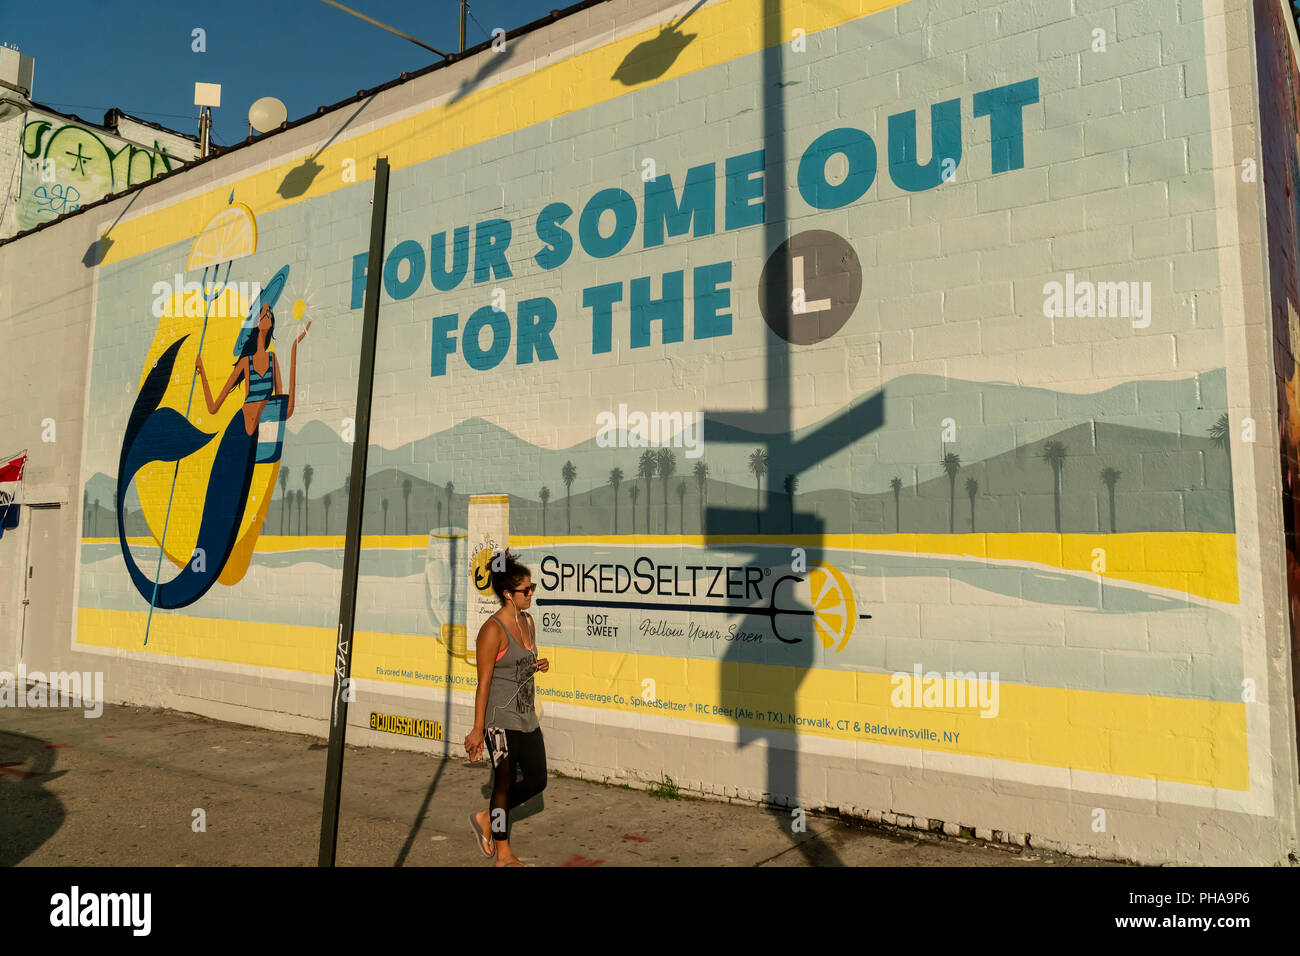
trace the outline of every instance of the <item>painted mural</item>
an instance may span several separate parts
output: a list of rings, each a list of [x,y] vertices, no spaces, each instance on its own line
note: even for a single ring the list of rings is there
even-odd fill
[[[1277,376],[1278,433],[1283,493],[1283,527],[1285,537],[1293,677],[1297,704],[1300,704],[1300,554],[1296,537],[1300,506],[1300,385],[1300,268],[1296,263],[1300,246],[1300,75],[1286,21],[1277,5],[1258,0],[1255,7],[1261,115],[1269,119],[1259,125],[1263,148],[1262,168],[1267,228],[1267,246],[1272,314],[1274,368]]]
[[[17,213],[18,230],[28,229],[97,201],[109,194],[148,180],[175,167],[179,162],[169,154],[166,147],[155,142],[153,150],[146,149],[60,118],[43,116],[26,122],[23,135],[23,164]]]
[[[747,729],[783,746],[808,736],[1013,762],[1050,779],[1059,768],[1227,791],[1249,791],[1228,391],[1218,315],[1168,282],[1174,256],[1143,223],[1215,208],[1208,113],[1189,120],[1186,160],[1132,177],[1114,162],[1086,218],[1069,149],[1073,96],[1064,70],[972,68],[957,85],[912,70],[908,82],[871,83],[861,64],[911,50],[929,6],[879,1],[864,13],[803,11],[804,51],[724,29],[727,2],[692,13],[694,54],[646,58],[657,30],[599,48],[512,83],[518,111],[501,111],[496,87],[455,100],[166,207],[133,210],[97,272],[76,644],[207,662],[330,674],[337,620],[374,156],[393,162],[365,514],[354,677],[473,695],[465,628],[470,566],[482,543],[469,539],[471,497],[506,496],[510,544],[532,568],[540,633],[554,663],[537,694],[559,706],[668,718],[683,735],[698,721]],[[1123,156],[1147,130],[1125,126],[1093,151]],[[1177,333],[1212,337],[1173,365],[1166,342]],[[1193,287],[1218,290],[1217,265],[1198,259]],[[1184,211],[1147,182],[1178,177]],[[1191,67],[1204,71],[1203,39],[1190,31]]]
[[[269,506],[281,452],[285,423],[293,416],[298,347],[312,323],[294,330],[285,387],[275,349],[275,309],[288,281],[289,265],[282,266],[247,304],[229,278],[233,265],[256,250],[256,222],[248,207],[233,202],[215,216],[198,235],[185,266],[186,273],[204,270],[195,290],[158,283],[160,321],[123,437],[115,498],[118,535],[126,568],[138,593],[154,607],[177,608],[195,603],[217,580],[230,585],[243,577]],[[159,567],[164,553],[180,570],[169,581],[149,577],[135,560],[127,539],[125,501],[134,484],[147,523],[161,525]],[[204,350],[230,373],[215,397],[202,358]],[[194,361],[183,375],[176,362],[183,352]],[[201,384],[203,405],[195,406],[195,382]],[[229,403],[226,398],[242,391],[242,402]],[[172,512],[178,491],[183,505]],[[201,327],[199,321],[197,298],[202,297]],[[295,313],[300,320],[304,309],[300,301]],[[238,312],[228,308],[234,298]]]

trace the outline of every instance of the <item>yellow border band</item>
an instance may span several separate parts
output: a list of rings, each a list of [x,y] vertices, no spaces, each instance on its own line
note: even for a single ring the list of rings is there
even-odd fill
[[[640,698],[649,677],[660,700],[689,704],[685,711],[667,711],[629,704],[580,703],[587,706],[768,730],[794,730],[790,725],[713,714],[713,706],[745,707],[757,714],[779,707],[809,719],[829,718],[829,726],[799,728],[803,734],[1242,791],[1249,790],[1245,705],[1236,703],[1042,687],[1000,683],[998,716],[985,719],[972,710],[893,708],[890,703],[893,685],[888,674],[641,655],[549,646],[541,651],[551,662],[551,671],[539,684],[548,691]],[[336,636],[334,629],[231,621],[155,612],[149,638],[150,653],[327,675],[333,672]],[[446,685],[448,649],[433,637],[357,631],[351,676],[431,687]],[[76,640],[81,645],[141,651],[146,613],[80,608]],[[936,731],[936,741],[903,739],[837,729],[836,720]],[[454,690],[473,688],[477,671],[462,659],[451,657]],[[424,679],[379,677],[380,670],[403,670],[424,675]],[[542,700],[579,704],[576,695],[561,699],[544,692]],[[943,732],[957,735],[955,743],[943,743]]]
[[[662,31],[656,26],[516,78],[470,93],[465,97],[328,146],[310,158],[322,169],[303,193],[287,199],[278,193],[287,176],[303,167],[303,159],[278,164],[233,181],[234,195],[261,215],[350,186],[342,177],[345,162],[353,163],[356,184],[370,180],[377,155],[387,155],[392,170],[400,169],[505,135],[519,129],[627,95],[634,91],[753,54],[767,48],[761,25],[772,0],[729,0],[697,11],[687,22],[693,38],[670,68],[654,80],[629,87],[613,77],[623,60],[638,45],[657,39]],[[227,180],[219,187],[118,224],[102,264],[107,266],[173,243],[192,240],[196,223],[203,223],[227,204],[233,183]],[[784,43],[796,27],[810,35],[902,4],[905,0],[779,0],[780,20],[785,26]]]

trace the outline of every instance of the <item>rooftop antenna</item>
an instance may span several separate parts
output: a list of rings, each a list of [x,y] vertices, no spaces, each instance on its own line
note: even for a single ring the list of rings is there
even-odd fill
[[[451,56],[411,36],[333,0],[322,0],[320,1],[365,21],[430,51],[445,59]]]
[[[221,84],[196,82],[194,99],[195,105],[200,107],[199,129],[200,145],[200,157],[206,157],[210,153],[211,108],[220,107],[221,99]]]

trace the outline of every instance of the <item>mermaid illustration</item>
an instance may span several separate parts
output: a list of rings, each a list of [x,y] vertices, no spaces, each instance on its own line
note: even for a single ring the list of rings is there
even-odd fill
[[[216,583],[236,547],[256,465],[279,462],[285,423],[294,410],[297,348],[311,326],[309,321],[292,346],[288,390],[282,392],[279,362],[271,348],[275,324],[273,308],[287,281],[288,265],[277,273],[255,301],[234,345],[235,362],[228,380],[214,400],[201,356],[196,356],[194,369],[201,382],[208,414],[217,415],[231,392],[242,380],[246,386],[245,402],[222,431],[206,485],[193,555],[203,558],[186,563],[171,581],[153,580],[139,568],[127,544],[122,518],[126,491],[140,469],[157,461],[179,463],[203,448],[218,434],[203,431],[190,422],[187,415],[163,403],[179,354],[189,337],[181,335],[165,349],[147,375],[127,422],[119,465],[118,499],[119,533],[127,570],[138,592],[154,607],[173,609],[193,604]],[[158,547],[162,548],[168,530],[165,520]]]
[[[258,432],[262,414],[270,400],[286,397],[282,390],[278,364],[273,353],[267,348],[274,336],[275,318],[269,303],[264,303],[259,315],[256,334],[247,336],[229,377],[217,398],[213,399],[201,355],[196,356],[195,367],[203,387],[205,399],[210,414],[216,414],[231,391],[242,379],[246,385],[246,396],[241,410],[246,432],[250,437]],[[282,423],[292,416],[294,407],[297,347],[312,326],[310,320],[293,342],[286,410],[278,421]]]

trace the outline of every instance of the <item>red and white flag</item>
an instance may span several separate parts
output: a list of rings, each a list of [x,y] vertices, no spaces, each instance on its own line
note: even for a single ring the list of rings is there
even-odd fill
[[[15,483],[20,482],[27,457],[26,452],[8,459],[0,459],[0,483]]]
[[[18,510],[15,504],[27,457],[25,452],[15,457],[0,458],[0,535],[4,529],[15,527],[18,519]]]

